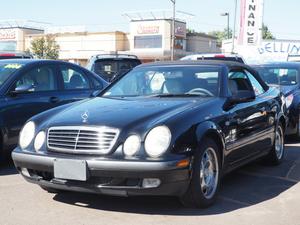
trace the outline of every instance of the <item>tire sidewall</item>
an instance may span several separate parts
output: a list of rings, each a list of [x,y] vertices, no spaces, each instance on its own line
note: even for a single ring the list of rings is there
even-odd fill
[[[265,162],[271,165],[276,165],[274,166],[281,164],[285,157],[285,139],[283,125],[280,123],[279,122],[274,133],[274,140],[272,148],[269,154],[267,155],[266,159],[267,161]],[[276,134],[278,129],[281,129],[281,136],[283,143],[283,152],[281,158],[279,159],[276,153],[276,147],[275,149],[276,143]]]
[[[206,207],[211,205],[215,202],[218,191],[220,186],[221,168],[220,151],[216,143],[212,140],[208,138],[206,138],[202,140],[200,145],[195,153],[194,158],[193,166],[192,177],[190,185],[190,190],[195,202],[197,206],[202,207]],[[209,147],[215,151],[218,162],[219,172],[218,171],[217,186],[214,195],[209,199],[206,198],[202,192],[201,187],[200,171],[201,165],[201,161],[204,153]]]

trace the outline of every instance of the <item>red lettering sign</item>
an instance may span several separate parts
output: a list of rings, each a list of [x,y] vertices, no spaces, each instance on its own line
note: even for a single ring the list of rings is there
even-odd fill
[[[155,34],[159,33],[159,26],[149,26],[151,25],[147,26],[139,25],[137,31],[138,34]]]

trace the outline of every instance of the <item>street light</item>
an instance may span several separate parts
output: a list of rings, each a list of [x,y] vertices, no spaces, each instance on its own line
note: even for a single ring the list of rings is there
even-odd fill
[[[230,16],[229,12],[225,12],[227,13],[222,13],[221,16],[227,16],[227,39],[230,39],[230,35],[229,24],[230,18],[229,20]]]
[[[172,25],[172,34],[171,49],[171,61],[174,61],[175,55],[175,48],[174,50],[175,44],[175,18],[176,14],[175,16],[176,10],[175,12],[176,8],[176,0],[169,0],[172,2],[173,6],[173,10]]]

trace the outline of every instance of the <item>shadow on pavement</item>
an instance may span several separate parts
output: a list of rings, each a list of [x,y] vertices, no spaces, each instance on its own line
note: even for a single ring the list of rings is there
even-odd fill
[[[0,162],[0,176],[9,175],[17,174],[17,172],[15,168],[11,159],[9,160],[7,160],[3,162]]]
[[[140,214],[173,215],[184,216],[221,214],[260,203],[272,199],[293,186],[300,181],[300,147],[290,142],[287,146],[287,151],[286,160],[280,166],[274,167],[265,166],[258,162],[250,164],[230,174],[223,179],[222,184],[217,202],[211,207],[207,209],[190,209],[184,208],[176,198],[162,197],[131,197],[127,198],[107,196],[99,196],[91,194],[64,192],[58,194],[54,196],[54,200],[65,203],[75,205],[80,207],[84,207],[110,211],[135,213]]]

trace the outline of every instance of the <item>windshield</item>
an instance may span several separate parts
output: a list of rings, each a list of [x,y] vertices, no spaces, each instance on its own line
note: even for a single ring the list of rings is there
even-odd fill
[[[140,64],[140,61],[136,59],[123,59],[117,58],[119,59],[105,59],[97,60],[95,63],[94,68],[94,72],[101,76],[105,76],[103,78],[109,81],[110,80],[117,74],[122,74],[126,72],[131,69]]]
[[[156,66],[152,67],[136,68],[127,74],[117,82],[103,94],[104,96],[119,97],[156,96],[196,96],[209,97],[218,96],[219,85],[220,69],[219,67],[196,66]]]
[[[2,85],[9,77],[10,76],[16,71],[22,67],[24,65],[17,63],[6,63],[0,62],[0,85]]]
[[[259,73],[262,78],[267,84],[286,85],[295,85],[299,82],[299,78],[298,74],[299,74],[298,70],[295,68],[274,67],[270,68],[271,67],[265,68],[267,67],[257,67],[256,69]]]

